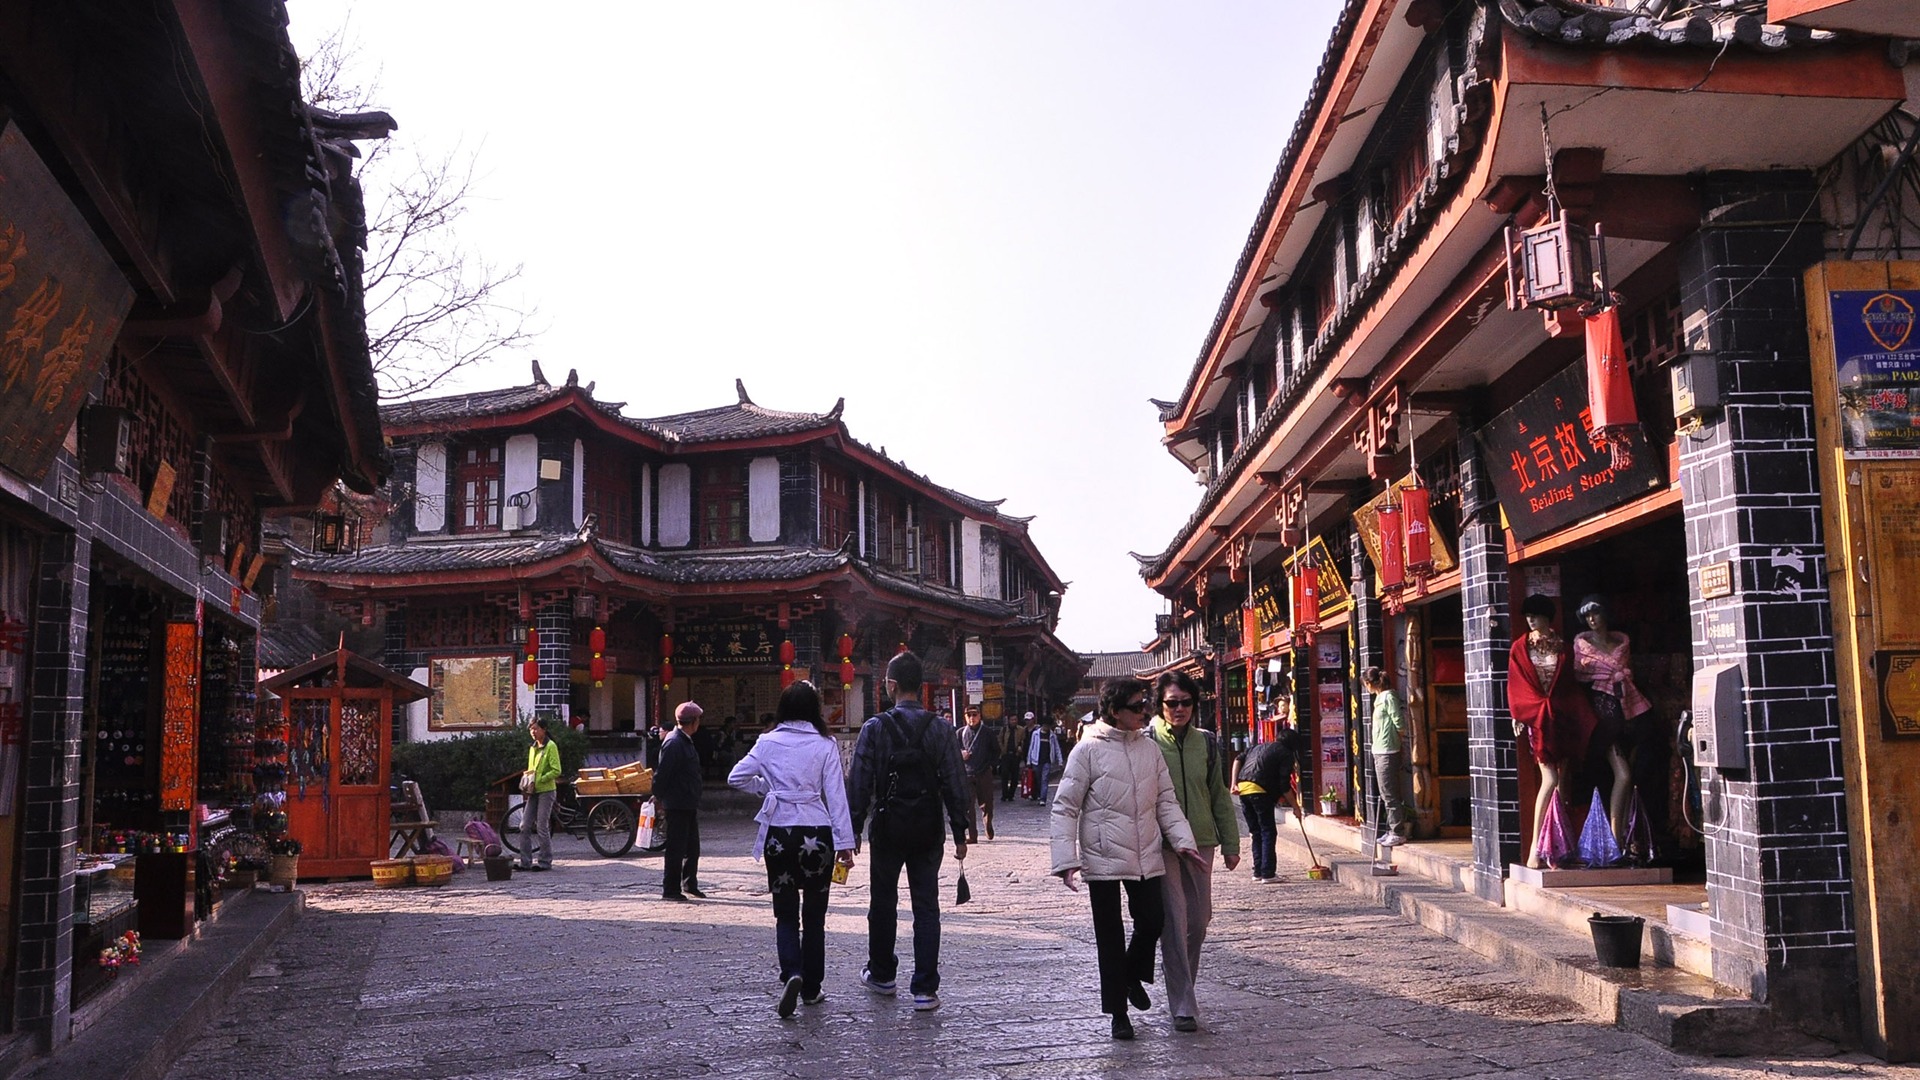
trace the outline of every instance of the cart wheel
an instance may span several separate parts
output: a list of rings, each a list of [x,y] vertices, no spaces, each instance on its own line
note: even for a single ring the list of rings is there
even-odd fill
[[[526,811],[526,805],[524,801],[513,805],[504,817],[501,832],[501,839],[506,851],[519,854],[518,839]]]
[[[587,836],[591,844],[601,856],[616,857],[626,854],[634,846],[637,830],[637,820],[633,811],[623,803],[610,798],[595,803],[587,813]]]

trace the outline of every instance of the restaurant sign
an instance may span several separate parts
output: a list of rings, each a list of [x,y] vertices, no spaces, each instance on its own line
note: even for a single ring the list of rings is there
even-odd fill
[[[675,631],[675,659],[690,667],[775,664],[779,632],[777,623],[753,620],[685,625]]]
[[[76,416],[84,396],[107,357],[133,300],[132,290],[86,222],[14,123],[0,125],[0,465],[33,480],[45,475]]]
[[[1664,455],[1654,452],[1641,429],[1633,429],[1629,435],[1631,464],[1614,467],[1606,450],[1594,443],[1584,364],[1575,362],[1476,433],[1486,456],[1496,494],[1513,533],[1523,543],[1633,499],[1664,483]]]
[[[1837,374],[1843,449],[1853,456],[1907,455],[1920,450],[1920,334],[1915,334],[1920,290],[1842,290],[1829,293]]]

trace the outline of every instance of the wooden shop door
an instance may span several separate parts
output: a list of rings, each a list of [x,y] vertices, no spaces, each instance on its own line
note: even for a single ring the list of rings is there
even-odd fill
[[[287,807],[290,834],[302,841],[301,878],[370,876],[370,861],[388,857],[390,813],[391,694],[384,690],[328,688],[291,691],[286,703],[288,709],[290,764]]]

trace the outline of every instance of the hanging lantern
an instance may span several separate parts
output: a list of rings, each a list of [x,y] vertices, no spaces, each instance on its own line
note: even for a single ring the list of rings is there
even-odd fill
[[[1630,435],[1637,431],[1639,423],[1617,306],[1611,306],[1585,318],[1586,364],[1593,443],[1609,448],[1612,468],[1623,469],[1632,465]]]
[[[607,674],[607,664],[603,655],[595,654],[590,661],[590,676],[595,686],[599,687],[603,685]]]
[[[672,661],[670,657],[663,657],[660,666],[660,679],[663,686],[672,682],[674,676]]]
[[[523,680],[528,687],[536,686],[539,680],[539,667],[537,659],[530,657],[525,660],[523,667]]]
[[[1405,538],[1405,564],[1408,573],[1423,577],[1433,572],[1432,540],[1430,504],[1430,491],[1423,486],[1415,486],[1402,491],[1403,530]]]
[[[783,668],[780,674],[780,685],[783,690],[791,686],[796,679],[795,674],[790,666]]]
[[[850,634],[843,633],[837,640],[837,653],[843,660],[851,657],[854,647],[854,641]]]
[[[670,633],[662,634],[660,641],[659,653],[663,659],[670,658],[674,655],[673,643]]]
[[[849,659],[843,659],[840,665],[840,677],[843,689],[851,689],[855,676],[855,664]]]
[[[1316,565],[1308,563],[1300,566],[1297,571],[1295,601],[1295,627],[1301,633],[1312,633],[1318,630],[1319,607],[1318,586],[1319,569]]]
[[[538,629],[530,626],[527,631],[526,646],[527,656],[531,658],[537,655],[540,647],[540,639]]]
[[[791,639],[780,642],[779,655],[781,663],[786,666],[791,666],[795,659],[795,647]]]
[[[603,628],[596,625],[590,633],[589,639],[590,651],[594,653],[603,653],[606,649],[606,634]]]
[[[1378,570],[1382,586],[1387,590],[1396,590],[1402,587],[1405,581],[1405,566],[1403,557],[1402,514],[1400,506],[1389,503],[1380,507],[1377,512],[1380,560]]]

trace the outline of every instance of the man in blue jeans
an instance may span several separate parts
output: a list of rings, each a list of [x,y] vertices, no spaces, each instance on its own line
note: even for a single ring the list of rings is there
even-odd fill
[[[922,666],[915,654],[901,651],[888,665],[884,689],[895,706],[865,722],[856,740],[848,781],[848,800],[858,853],[860,833],[870,811],[873,815],[869,922],[869,958],[861,980],[875,994],[894,995],[898,961],[896,952],[899,876],[905,869],[913,917],[914,964],[910,987],[916,1011],[938,1008],[940,923],[938,881],[946,831],[951,831],[956,860],[963,860],[975,813],[953,725],[926,711],[921,704]]]

